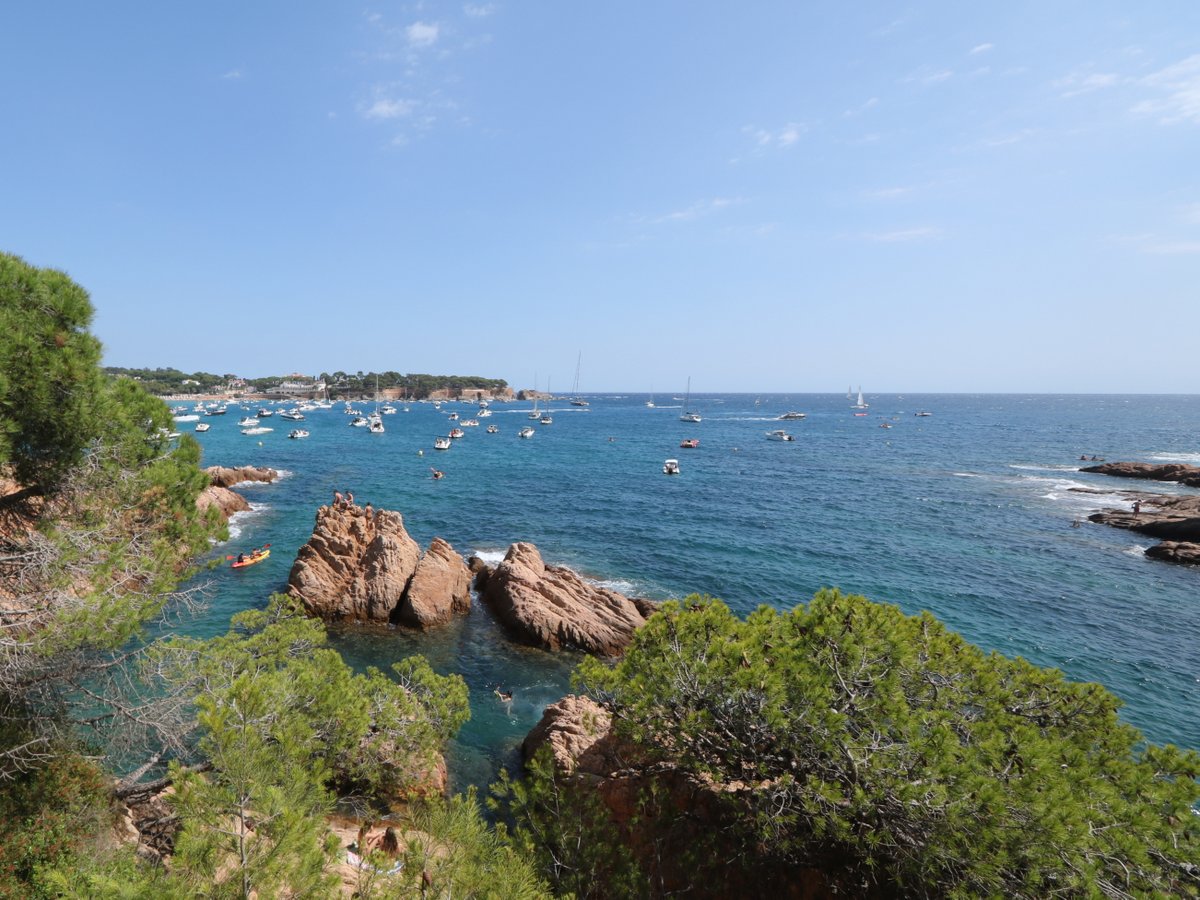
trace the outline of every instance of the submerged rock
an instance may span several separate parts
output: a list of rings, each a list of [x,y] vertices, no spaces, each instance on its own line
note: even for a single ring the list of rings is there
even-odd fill
[[[503,561],[487,575],[483,598],[500,620],[523,642],[551,650],[572,647],[603,656],[620,655],[630,643],[634,633],[647,619],[637,603],[614,591],[586,583],[578,574],[564,567],[545,564],[536,546],[520,542],[511,545]]]

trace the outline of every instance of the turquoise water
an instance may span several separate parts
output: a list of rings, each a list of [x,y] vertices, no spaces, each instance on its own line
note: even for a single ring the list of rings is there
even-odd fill
[[[659,396],[657,408],[645,407],[646,396],[591,396],[588,409],[554,402],[554,421],[529,440],[517,439],[530,404],[499,404],[446,453],[432,450],[433,436],[449,431],[448,410],[467,418],[474,406],[417,404],[385,420],[385,435],[349,427],[340,407],[307,414],[308,440],[287,440],[292,423],[272,418],[273,433],[241,436],[235,413],[207,420],[213,429],[198,435],[208,465],[265,465],[287,473],[278,483],[239,487],[256,508],[234,519],[234,537],[219,554],[272,542],[272,559],[253,568],[210,572],[211,606],[189,630],[201,634],[223,633],[233,612],[264,605],[271,591],[283,590],[294,554],[310,535],[316,509],[337,489],[353,491],[357,501],[400,511],[419,544],[441,535],[460,552],[498,560],[513,540],[533,541],[546,557],[627,594],[660,599],[697,592],[719,597],[743,614],[761,603],[790,608],[826,585],[896,604],[908,612],[928,609],[975,644],[1063,670],[1071,679],[1101,682],[1125,700],[1124,716],[1152,740],[1200,748],[1200,570],[1145,560],[1140,552],[1152,542],[1128,532],[1073,520],[1101,507],[1128,505],[1119,490],[1184,490],[1079,473],[1080,453],[1122,460],[1200,463],[1200,396],[868,395],[868,415],[855,416],[845,395],[693,395],[690,405],[704,416],[698,426],[679,422],[681,401]],[[566,692],[575,658],[510,645],[479,603],[467,619],[432,634],[350,628],[333,633],[334,643],[354,666],[387,666],[408,654],[423,653],[440,672],[460,672],[472,689],[472,719],[450,752],[454,785],[489,783],[500,765],[514,766],[520,741],[547,704]],[[796,435],[794,443],[767,441],[765,433],[780,426]],[[660,470],[665,457],[679,458],[682,475],[668,478]],[[792,408],[808,413],[804,421],[777,422],[775,417]],[[491,691],[498,685],[514,692],[512,705],[501,704]],[[683,437],[699,437],[699,448],[680,449]],[[439,482],[429,477],[432,464],[447,473]]]

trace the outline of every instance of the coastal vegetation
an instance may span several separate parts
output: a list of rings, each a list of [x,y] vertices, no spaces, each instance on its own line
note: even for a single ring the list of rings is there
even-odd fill
[[[235,374],[217,375],[205,372],[186,373],[174,368],[134,368],[109,366],[102,371],[112,377],[134,381],[147,392],[157,396],[186,395],[215,395],[268,393],[279,390],[284,383],[324,383],[331,399],[355,399],[374,395],[376,390],[396,392],[414,400],[425,399],[439,392],[455,398],[465,391],[480,391],[490,394],[503,393],[509,387],[505,380],[473,375],[439,375],[415,373],[403,374],[395,371],[350,373],[342,371],[322,372],[319,376],[275,375],[241,379]]]
[[[441,751],[469,715],[466,683],[411,656],[384,670],[353,671],[293,599],[278,595],[234,617],[226,634],[210,639],[148,637],[204,599],[177,589],[226,530],[219,516],[196,508],[206,479],[194,440],[170,437],[171,412],[134,377],[113,378],[101,371],[88,294],[67,276],[0,253],[0,822],[0,897],[323,897],[610,897],[783,895],[1084,897],[1200,896],[1200,756],[1191,750],[1151,745],[1118,717],[1120,701],[1105,688],[971,646],[934,619],[828,589],[789,611],[763,607],[743,620],[717,600],[695,597],[664,604],[633,631],[632,643],[618,659],[589,658],[577,669],[576,684],[610,720],[605,767],[567,769],[545,751],[494,786],[489,823],[473,793],[443,798]],[[346,856],[332,824],[339,813],[394,822],[403,833],[394,847],[356,847],[363,860],[350,885],[335,871]],[[125,801],[139,791],[156,795],[161,843],[138,856],[127,832]],[[380,389],[412,382],[414,398],[444,377],[389,374]],[[374,390],[373,376],[332,372],[348,389]]]

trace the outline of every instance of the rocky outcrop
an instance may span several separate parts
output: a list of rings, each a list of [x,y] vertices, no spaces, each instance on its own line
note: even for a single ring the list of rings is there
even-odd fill
[[[487,575],[483,598],[502,622],[522,642],[552,650],[572,647],[603,656],[619,655],[629,645],[635,631],[647,620],[635,602],[614,591],[588,584],[570,569],[545,564],[536,546],[529,543],[511,544],[504,560]]]
[[[435,537],[426,552],[419,561],[400,608],[399,617],[403,623],[423,628],[443,624],[456,615],[464,615],[470,611],[471,599],[470,595],[471,573],[463,559],[445,540]]]
[[[1200,543],[1186,542],[1165,541],[1145,550],[1145,556],[1164,561],[1194,565],[1200,565]]]
[[[344,502],[319,508],[311,538],[300,550],[289,574],[289,593],[301,600],[309,614],[330,622],[402,623],[428,628],[469,610],[469,573],[464,562],[448,543],[436,538],[423,559],[418,545],[405,530],[401,513],[388,510],[374,511]]]
[[[212,485],[204,489],[196,499],[196,505],[203,512],[210,508],[217,508],[223,517],[227,519],[234,513],[250,509],[250,503],[241,495],[227,488]]]
[[[528,734],[521,745],[525,760],[531,759],[542,746],[548,746],[557,770],[568,774],[580,770],[598,776],[620,767],[609,748],[614,742],[610,734],[611,715],[603,706],[584,696],[569,695],[546,708],[540,721]]]
[[[1128,529],[1160,540],[1192,542],[1200,542],[1200,496],[1184,495],[1165,495],[1130,493],[1136,510],[1108,509],[1088,516],[1090,521]]]
[[[206,468],[205,472],[209,475],[211,484],[218,487],[227,488],[243,482],[256,482],[269,483],[274,481],[278,476],[278,471],[269,468],[255,467],[248,466],[231,468],[215,466]]]
[[[1195,565],[1200,563],[1200,496],[1149,494],[1129,491],[1124,493],[1133,504],[1133,509],[1105,509],[1088,517],[1090,521],[1130,530],[1158,539],[1162,542],[1146,550],[1146,556],[1164,561]],[[1177,483],[1191,487],[1200,487],[1200,467],[1181,464],[1156,465],[1136,462],[1113,462],[1083,468],[1079,471],[1127,478]]]
[[[1080,468],[1081,472],[1101,474],[1120,477],[1178,483],[1192,487],[1200,487],[1200,467],[1181,464],[1172,464],[1158,465],[1136,462],[1112,462],[1094,466]]]

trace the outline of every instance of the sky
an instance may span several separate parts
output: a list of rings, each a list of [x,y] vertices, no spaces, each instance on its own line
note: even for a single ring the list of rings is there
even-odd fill
[[[68,273],[90,292],[106,364],[244,375],[387,371],[480,375],[561,392],[599,392],[714,392],[885,392],[1200,393],[1200,2],[1004,2],[633,2],[309,3],[218,0],[202,3],[14,3],[0,32],[0,250]]]

